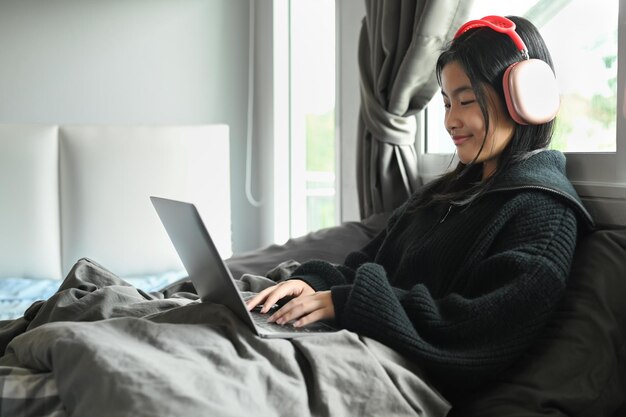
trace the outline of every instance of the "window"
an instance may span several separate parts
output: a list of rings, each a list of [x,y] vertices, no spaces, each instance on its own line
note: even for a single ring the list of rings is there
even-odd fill
[[[298,236],[314,230],[335,225],[338,217],[336,183],[335,130],[335,0],[291,0],[289,4],[289,37],[288,56],[289,70],[290,180],[290,236]]]
[[[553,58],[561,95],[561,105],[552,144],[553,148],[568,152],[584,152],[589,153],[616,152],[617,124],[616,117],[618,85],[617,81],[618,31],[618,1],[590,2],[586,0],[519,0],[515,2],[490,1],[475,2],[469,19],[477,19],[489,14],[520,15],[526,17],[538,26],[551,52]],[[424,150],[428,153],[454,153],[454,148],[443,127],[443,109],[441,97],[437,94],[428,106],[426,124],[426,145]]]

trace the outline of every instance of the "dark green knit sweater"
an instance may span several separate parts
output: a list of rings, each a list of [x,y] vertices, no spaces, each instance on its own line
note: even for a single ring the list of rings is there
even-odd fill
[[[407,208],[415,196],[394,212],[383,232],[361,250],[347,255],[344,265],[336,266],[317,259],[304,263],[292,274],[292,278],[302,279],[318,291],[330,289],[338,323],[345,328],[380,341],[404,354],[422,366],[439,389],[451,398],[463,393],[510,364],[528,347],[546,322],[564,290],[574,251],[579,227],[592,227],[593,223],[565,175],[565,157],[558,151],[543,151],[516,165],[495,181],[492,189],[467,206],[442,204],[407,212]]]

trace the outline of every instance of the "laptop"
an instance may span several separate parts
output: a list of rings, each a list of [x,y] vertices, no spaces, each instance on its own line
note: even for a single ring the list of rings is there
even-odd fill
[[[220,255],[203,222],[197,209],[194,204],[168,199],[152,196],[150,199],[176,250],[202,302],[211,302],[225,305],[259,336],[266,338],[290,338],[328,332],[338,331],[328,324],[323,322],[312,323],[306,326],[296,328],[288,324],[283,326],[273,323],[268,323],[267,320],[271,314],[262,314],[256,309],[249,311],[230,271]]]

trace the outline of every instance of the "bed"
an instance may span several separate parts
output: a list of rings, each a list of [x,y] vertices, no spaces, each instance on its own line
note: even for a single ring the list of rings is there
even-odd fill
[[[239,416],[255,409],[255,415],[370,415],[445,416],[450,405],[426,381],[419,368],[392,350],[373,340],[345,331],[327,335],[286,340],[259,339],[224,306],[199,302],[189,282],[183,278],[156,292],[143,291],[90,259],[80,259],[49,298],[34,302],[20,317],[0,323],[0,348],[4,353],[0,361],[1,415],[90,415],[129,415],[138,416],[201,415]],[[247,296],[272,283],[295,263],[310,256],[313,252],[332,261],[339,259],[348,249],[346,244],[363,244],[384,225],[385,216],[378,216],[367,222],[350,222],[336,228],[322,230],[279,246],[275,245],[227,260],[233,272],[240,277],[240,290]],[[277,258],[290,257],[264,274],[252,274]]]
[[[621,301],[626,290],[626,230],[601,229],[583,238],[577,250],[567,293],[539,341],[515,364],[461,403],[450,404],[432,387],[418,365],[380,343],[344,330],[330,335],[289,340],[260,340],[221,305],[200,303],[162,229],[144,218],[149,202],[136,202],[130,196],[140,191],[145,194],[172,192],[177,198],[201,202],[213,195],[227,195],[228,167],[221,156],[228,148],[227,128],[211,126],[126,127],[0,126],[0,172],[0,190],[4,203],[10,195],[13,206],[0,208],[2,230],[12,230],[11,239],[0,238],[3,298],[8,302],[0,328],[0,416],[89,416],[122,415],[145,416],[195,415],[332,416],[623,416],[626,387],[626,305]],[[246,296],[282,278],[297,263],[314,257],[340,263],[348,252],[359,248],[383,228],[388,214],[378,214],[358,222],[349,222],[330,228],[226,259]],[[225,253],[229,250],[230,211],[227,205],[202,213]],[[196,158],[216,159],[213,169],[222,170],[206,190],[195,187],[191,175],[169,177],[169,171],[201,174],[206,165]],[[125,229],[107,226],[108,218],[143,230],[140,238],[118,234]],[[122,189],[125,210],[99,205]],[[156,254],[142,249],[146,239],[163,239]],[[33,167],[17,189],[13,179],[30,161]],[[151,172],[150,166],[159,167],[160,182],[137,174]],[[93,154],[113,158],[107,163],[95,164]],[[169,166],[163,162],[167,155],[177,155],[177,163]],[[84,214],[99,212],[97,223]],[[147,138],[156,139],[160,146],[148,146]],[[29,223],[38,218],[38,231]],[[103,176],[107,184],[96,183]]]

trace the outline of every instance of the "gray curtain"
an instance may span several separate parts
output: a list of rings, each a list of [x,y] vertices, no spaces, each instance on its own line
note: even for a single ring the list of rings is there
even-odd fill
[[[360,34],[358,56],[360,74],[361,104],[358,125],[357,152],[357,181],[361,219],[373,214],[391,211],[405,201],[418,187],[417,154],[415,147],[416,123],[415,114],[424,108],[438,89],[434,71],[435,63],[441,49],[452,37],[457,29],[466,20],[472,1],[464,0],[365,0],[366,14]]]

